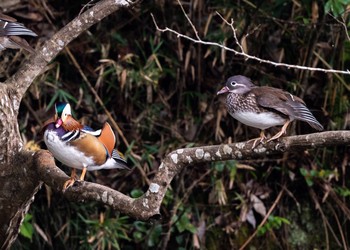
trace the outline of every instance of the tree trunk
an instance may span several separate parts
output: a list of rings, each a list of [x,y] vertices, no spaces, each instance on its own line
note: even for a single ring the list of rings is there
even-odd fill
[[[17,120],[18,108],[19,102],[15,91],[8,85],[2,84],[0,90],[0,131],[1,135],[0,142],[0,215],[0,242],[3,250],[9,248],[16,238],[18,234],[21,223],[30,206],[34,199],[35,194],[41,185],[39,181],[35,179],[35,173],[33,173],[32,162],[32,154],[23,149],[23,144],[20,137]]]
[[[121,7],[132,7],[134,3],[122,0],[102,0],[86,11],[64,27],[49,40],[20,68],[16,74],[0,86],[0,222],[0,249],[6,249],[10,248],[18,234],[21,223],[42,183],[46,183],[56,191],[62,191],[63,183],[69,178],[55,166],[52,156],[45,151],[40,151],[34,155],[23,148],[23,143],[20,136],[17,118],[21,99],[32,82],[55,56],[71,41],[88,28]],[[161,203],[172,180],[184,167],[205,162],[228,160],[234,159],[238,160],[264,157],[268,155],[279,154],[286,151],[293,151],[302,149],[336,145],[350,145],[350,131],[330,131],[328,132],[283,138],[279,141],[275,141],[259,146],[252,151],[252,142],[179,149],[170,153],[163,160],[158,170],[150,181],[148,191],[141,197],[134,199],[110,188],[96,184],[84,182],[65,191],[64,195],[69,199],[77,202],[94,200],[100,202],[135,218],[143,220],[158,219]]]
[[[21,223],[42,183],[39,178],[36,172],[37,168],[33,167],[33,153],[28,151],[23,148],[23,143],[20,136],[17,120],[18,113],[21,100],[26,91],[35,78],[40,74],[51,60],[71,41],[94,24],[101,21],[105,17],[121,8],[126,8],[131,7],[139,1],[133,2],[122,0],[101,0],[92,7],[88,9],[64,27],[58,32],[41,47],[36,52],[10,79],[0,85],[0,190],[0,249],[9,249],[18,235]]]

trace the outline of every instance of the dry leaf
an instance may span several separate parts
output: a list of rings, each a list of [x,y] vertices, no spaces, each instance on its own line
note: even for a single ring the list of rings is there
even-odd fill
[[[252,225],[253,228],[256,228],[256,220],[252,209],[250,209],[247,214],[246,219],[248,223]]]
[[[266,214],[266,208],[263,203],[258,197],[253,194],[252,194],[250,198],[251,201],[254,209],[255,211],[264,217]]]

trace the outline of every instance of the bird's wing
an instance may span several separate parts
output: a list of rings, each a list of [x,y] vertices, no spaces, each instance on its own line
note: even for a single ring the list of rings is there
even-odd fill
[[[9,36],[10,41],[17,46],[19,47],[17,48],[22,48],[26,50],[31,53],[34,53],[35,51],[28,43],[25,39],[18,36]]]
[[[7,21],[0,18],[0,36],[19,36],[24,35],[37,37],[37,34],[33,32],[33,31],[27,28],[22,24],[20,23]]]
[[[114,133],[109,124],[110,123],[105,123],[104,127],[102,129],[96,130],[95,130],[90,127],[85,125],[82,130],[85,133],[87,133],[96,137],[97,137],[100,142],[105,146],[108,151],[109,155],[112,156],[116,141]]]
[[[78,133],[76,138],[75,139],[68,142],[70,146],[71,145],[75,147],[81,152],[83,152],[86,156],[91,157],[92,157],[96,165],[101,165],[105,163],[108,158],[108,154],[106,149],[104,145],[97,139],[97,137],[87,133],[85,133],[79,130],[77,130]],[[74,133],[72,130],[71,132],[67,132],[70,133]]]
[[[97,130],[95,130],[88,126],[84,125],[84,126],[81,130],[86,133],[96,136],[96,137],[101,135],[101,129]]]
[[[323,130],[323,126],[319,123],[307,107],[302,99],[287,92],[282,90],[269,87],[260,87],[264,89],[263,91],[255,92],[257,103],[261,106],[269,109],[273,109],[278,111],[286,115],[291,117],[291,118],[307,122],[309,125],[317,130]]]
[[[9,16],[2,13],[0,13],[0,20],[6,21],[9,22],[15,22],[18,21],[14,18]]]
[[[262,87],[258,88],[251,89],[251,93],[255,95],[257,103],[257,104],[265,108],[274,110],[279,112],[285,115],[289,116],[292,111],[293,113],[293,109],[288,105],[286,105],[286,101],[289,99],[287,98],[282,90],[270,87]]]
[[[117,162],[120,167],[121,168],[130,170],[128,169],[130,169],[127,165],[127,163],[123,155],[120,151],[114,149],[112,152],[112,158]]]
[[[106,122],[103,127],[101,131],[100,136],[98,136],[99,141],[105,146],[110,156],[112,156],[114,147],[115,147],[116,139],[115,135],[109,123],[107,122]]]
[[[293,109],[293,115],[295,118],[296,119],[307,122],[310,126],[317,130],[321,131],[324,129],[323,127],[317,120],[307,107],[303,104],[299,102],[289,100],[285,103],[288,105]]]

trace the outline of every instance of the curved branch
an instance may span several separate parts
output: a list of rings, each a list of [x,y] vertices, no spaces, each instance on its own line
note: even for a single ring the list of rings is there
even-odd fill
[[[16,91],[16,105],[14,105],[15,111],[18,111],[20,101],[27,89],[33,81],[45,68],[50,61],[74,39],[93,25],[112,13],[123,7],[130,7],[138,1],[132,2],[125,0],[102,0],[92,7],[74,19],[54,35],[39,48],[37,49],[35,54],[29,58],[29,60],[10,78],[5,83],[6,85]]]
[[[350,131],[329,131],[326,132],[295,136],[285,137],[278,141],[274,141],[258,146],[252,150],[253,142],[245,142],[189,148],[178,149],[168,154],[162,162],[157,172],[153,178],[147,192],[142,196],[138,198],[131,198],[115,190],[95,183],[83,182],[65,191],[64,195],[69,199],[73,201],[97,201],[109,206],[136,219],[145,220],[154,219],[158,218],[161,204],[167,190],[173,178],[185,167],[196,164],[227,160],[242,160],[256,158],[261,158],[267,155],[276,155],[284,152],[316,148],[329,146],[346,145],[350,145]],[[34,167],[38,168],[38,178],[57,191],[62,191],[63,184],[69,177],[61,170],[55,166],[54,160],[49,152],[43,150],[36,153],[34,160]]]
[[[50,61],[70,42],[84,31],[108,15],[122,7],[132,7],[138,0],[131,2],[127,0],[102,0],[93,7],[76,18],[58,32],[42,46],[23,64],[19,70],[0,87],[0,94],[1,98],[0,107],[0,115],[1,119],[0,126],[2,145],[0,149],[0,198],[1,202],[0,207],[1,221],[0,234],[0,249],[8,249],[17,237],[20,225],[32,202],[35,194],[41,186],[41,182],[37,177],[37,173],[33,172],[37,168],[30,168],[33,164],[29,161],[19,161],[19,159],[33,159],[32,154],[26,150],[22,150],[23,146],[19,131],[17,120],[20,102],[24,94],[33,81],[45,68]],[[122,200],[126,200],[125,196]]]

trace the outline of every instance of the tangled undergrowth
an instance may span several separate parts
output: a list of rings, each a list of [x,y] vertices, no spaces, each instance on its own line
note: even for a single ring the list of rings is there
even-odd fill
[[[327,130],[349,129],[349,85],[347,76],[281,68],[248,60],[217,48],[193,43],[170,34],[157,32],[150,14],[155,16],[159,25],[173,28],[192,37],[194,32],[178,6],[177,0],[169,1],[145,1],[132,10],[122,10],[110,16],[73,41],[50,65],[32,85],[22,103],[19,117],[20,129],[28,148],[43,147],[41,125],[46,118],[51,115],[55,101],[70,101],[76,117],[83,123],[95,128],[101,127],[106,120],[111,121],[115,131],[122,130],[117,134],[119,150],[125,153],[132,171],[104,170],[88,174],[88,180],[109,186],[133,197],[139,196],[147,189],[148,179],[155,173],[164,155],[178,148],[242,141],[258,137],[258,130],[244,126],[227,115],[222,100],[215,95],[227,77],[237,74],[247,75],[259,84],[282,88],[303,98],[311,110]],[[13,249],[237,249],[249,240],[249,244],[257,249],[321,249],[349,248],[349,176],[347,172],[349,147],[338,147],[288,153],[279,157],[237,162],[233,161],[199,165],[185,169],[174,180],[163,202],[161,220],[152,223],[137,221],[101,205],[91,203],[79,204],[66,201],[63,196],[45,187],[38,193],[21,229],[21,234]],[[313,67],[347,69],[349,65],[349,40],[345,27],[349,19],[340,1],[327,1],[325,7],[316,1],[288,2],[238,1],[180,1],[202,38],[232,46],[236,46],[231,30],[215,12],[228,19],[233,18],[242,48],[250,54],[269,60]],[[39,40],[29,40],[33,46],[49,37],[77,15],[87,2],[81,1],[33,1],[24,4],[13,6],[7,14],[14,16],[39,34]],[[15,72],[27,54],[8,50],[2,54],[0,78],[5,79]],[[304,123],[297,123],[288,133],[304,134],[314,132]],[[265,224],[259,226],[269,209],[276,206]],[[258,234],[250,241],[250,237],[256,229]]]

